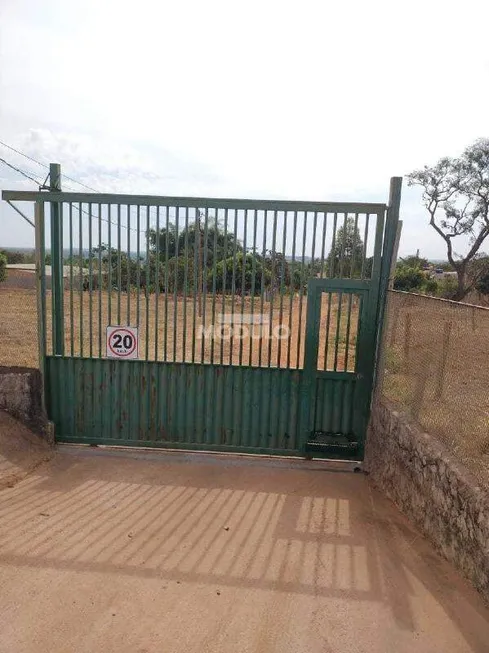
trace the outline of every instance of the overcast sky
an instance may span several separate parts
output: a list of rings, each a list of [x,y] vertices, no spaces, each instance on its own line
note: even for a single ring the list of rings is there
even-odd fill
[[[59,161],[64,172],[101,191],[178,195],[333,200],[387,201],[389,177],[404,174],[446,155],[456,155],[478,137],[489,136],[489,49],[487,44],[488,0],[466,0],[463,4],[434,0],[389,1],[265,0],[141,0],[137,2],[93,0],[0,0],[0,139],[45,162]],[[429,227],[417,190],[405,187],[402,206],[403,232],[400,255],[419,250],[429,258],[444,258],[443,241]],[[33,230],[5,204],[0,205],[0,246],[32,246]],[[29,189],[35,186],[0,163],[0,187]],[[0,146],[0,156],[44,178],[43,170]]]

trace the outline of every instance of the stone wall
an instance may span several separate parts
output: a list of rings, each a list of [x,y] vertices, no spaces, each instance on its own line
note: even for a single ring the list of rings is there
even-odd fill
[[[49,442],[53,442],[53,432],[42,405],[42,394],[41,375],[39,370],[29,368],[0,366],[0,409],[4,410],[24,423],[45,438]]]
[[[365,467],[375,485],[385,493],[435,545],[479,590],[489,602],[489,492],[478,486],[476,479],[453,458],[438,441],[412,423],[406,415],[398,411],[384,399],[379,399],[373,407],[366,446]]]

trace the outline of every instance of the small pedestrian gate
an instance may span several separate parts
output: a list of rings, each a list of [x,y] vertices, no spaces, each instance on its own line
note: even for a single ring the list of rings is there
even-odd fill
[[[289,455],[316,455],[361,461],[370,407],[380,330],[398,222],[401,179],[392,179],[389,204],[242,200],[90,194],[61,191],[59,166],[51,165],[51,190],[36,192],[3,191],[3,199],[35,202],[40,364],[43,375],[46,408],[59,442],[140,446]],[[46,252],[51,254],[52,290],[46,290]]]

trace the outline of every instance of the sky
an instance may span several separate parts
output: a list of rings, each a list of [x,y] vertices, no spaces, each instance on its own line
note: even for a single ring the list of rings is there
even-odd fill
[[[45,163],[60,162],[64,173],[100,191],[142,194],[387,202],[389,179],[435,162],[444,155],[455,156],[476,139],[489,136],[489,50],[487,46],[488,0],[466,0],[463,5],[435,0],[329,2],[325,0],[205,0],[140,0],[136,2],[97,0],[0,0],[0,139]],[[416,252],[437,260],[445,257],[444,241],[429,227],[419,190],[404,185],[401,212],[403,223],[400,256]],[[34,230],[4,202],[0,202],[0,247],[33,246]],[[0,163],[0,188],[28,190],[36,185]],[[0,146],[1,157],[44,180],[45,170]],[[67,180],[64,187],[81,189]],[[467,244],[461,241],[458,251],[462,254]]]

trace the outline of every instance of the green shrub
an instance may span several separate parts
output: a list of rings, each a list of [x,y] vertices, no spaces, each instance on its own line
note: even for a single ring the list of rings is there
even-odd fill
[[[418,291],[422,290],[423,286],[426,281],[426,277],[423,271],[419,268],[402,265],[396,269],[394,281],[394,289],[397,290],[409,292]]]
[[[6,267],[7,263],[7,259],[5,255],[1,253],[0,254],[0,282],[6,281],[7,277],[7,269]]]
[[[458,284],[456,279],[452,277],[445,277],[440,281],[438,282],[438,286],[437,295],[442,298],[447,299],[452,299],[456,294],[458,288]]]

